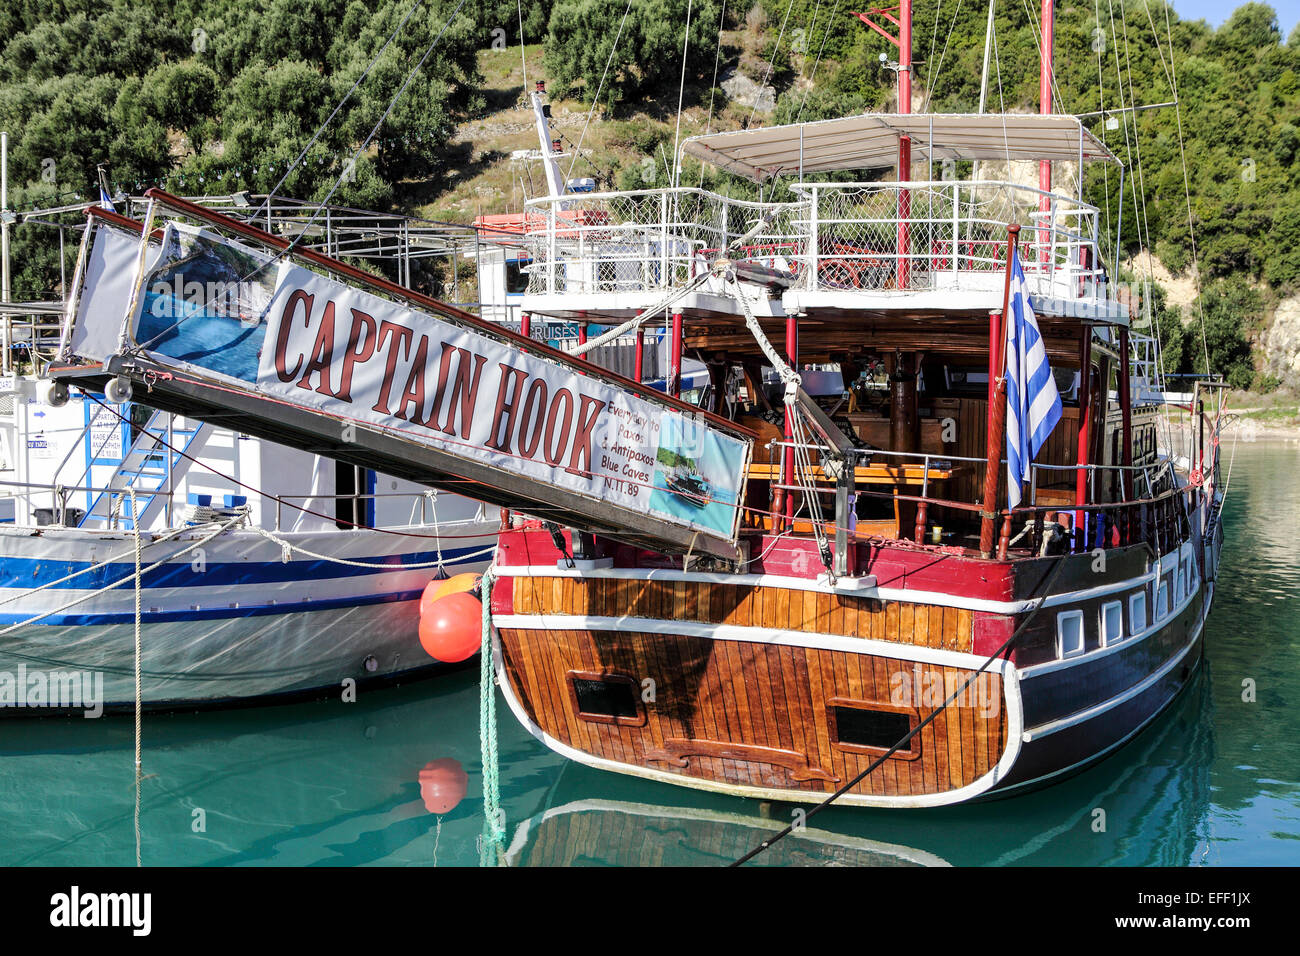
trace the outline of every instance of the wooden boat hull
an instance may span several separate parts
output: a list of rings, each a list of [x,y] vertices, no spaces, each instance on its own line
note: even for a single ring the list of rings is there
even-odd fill
[[[1157,589],[1192,552],[1186,547],[1143,570],[1134,567],[1139,555],[1117,555],[1110,575],[1085,579],[1080,555],[1043,612],[1030,622],[1016,650],[976,673],[1027,612],[1012,582],[1003,601],[919,592],[926,600],[899,600],[889,588],[869,588],[862,594],[837,592],[814,580],[774,575],[721,575],[635,568],[503,568],[493,596],[500,685],[515,716],[550,748],[586,765],[692,787],[756,798],[816,802],[853,780],[908,730],[940,711],[904,751],[896,752],[839,799],[850,806],[921,807],[964,802],[1051,782],[1106,755],[1136,734],[1168,705],[1197,671],[1212,585],[1187,586],[1160,619],[1108,646],[1097,634],[1077,657],[1054,657],[1056,616],[1078,611],[1096,620],[1102,606]],[[970,687],[946,710],[941,703],[973,677]]]

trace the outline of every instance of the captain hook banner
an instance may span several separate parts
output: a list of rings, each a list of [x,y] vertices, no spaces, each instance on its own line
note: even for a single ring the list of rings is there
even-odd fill
[[[412,439],[477,462],[485,462],[726,540],[734,537],[748,443],[668,407],[640,398],[601,378],[519,350],[505,342],[349,286],[205,230],[169,222],[159,252],[146,273],[134,326],[135,342],[157,360],[254,392],[398,431]]]

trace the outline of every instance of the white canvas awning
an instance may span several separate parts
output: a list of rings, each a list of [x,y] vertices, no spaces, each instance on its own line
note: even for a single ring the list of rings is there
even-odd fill
[[[1000,160],[1103,161],[1118,163],[1118,158],[1073,116],[1026,114],[863,114],[831,120],[713,134],[690,138],[683,145],[683,151],[721,168],[757,181],[778,175],[893,166],[896,162],[899,136],[911,136],[913,162],[953,160]]]

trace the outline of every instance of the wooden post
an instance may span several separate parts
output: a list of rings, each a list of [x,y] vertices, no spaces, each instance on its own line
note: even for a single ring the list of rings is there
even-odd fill
[[[914,541],[918,544],[924,544],[926,529],[928,521],[928,502],[924,500],[918,502],[916,519],[914,527]]]
[[[999,538],[997,554],[998,560],[1006,560],[1008,551],[1012,528],[1012,513],[1007,511],[1004,517]]]
[[[995,399],[989,404],[986,453],[986,465],[981,527],[980,550],[983,557],[988,558],[992,556],[994,546],[996,510],[996,496],[1005,428],[1006,408],[1006,378],[1002,368],[998,368],[993,393]],[[1020,226],[1014,223],[1008,226],[1004,296],[1002,315],[1006,316],[1009,305],[1011,277],[1011,267],[1017,243]],[[997,340],[997,352],[1002,354],[1004,338],[1001,331],[1002,323],[998,322],[999,329],[991,333]],[[991,312],[990,321],[995,321]]]
[[[894,371],[890,378],[891,392],[890,421],[890,450],[897,452],[919,452],[920,421],[917,404],[917,369],[913,353],[900,353],[895,361]]]
[[[786,340],[785,347],[788,361],[791,367],[797,369],[798,365],[798,319],[792,314],[786,318]],[[795,455],[793,447],[786,447],[783,458],[781,476],[781,483],[788,487],[794,485]],[[794,494],[788,490],[783,493],[782,508],[777,508],[778,513],[784,513],[789,528],[793,529]],[[792,442],[794,437],[794,424],[791,409],[787,404],[784,408],[784,434],[787,442]]]

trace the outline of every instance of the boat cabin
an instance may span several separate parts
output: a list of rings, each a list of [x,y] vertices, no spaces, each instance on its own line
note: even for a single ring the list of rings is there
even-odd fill
[[[525,224],[531,261],[524,314],[607,327],[658,310],[634,335],[661,327],[670,345],[670,368],[694,358],[709,368],[711,386],[700,395],[704,407],[754,429],[760,436],[750,469],[742,528],[809,533],[815,520],[810,495],[825,496],[822,513],[831,512],[835,481],[795,481],[795,437],[779,383],[745,315],[811,386],[805,395],[851,444],[856,465],[844,517],[855,535],[988,552],[991,505],[1007,500],[1002,438],[998,439],[996,498],[988,500],[990,408],[1001,370],[1010,222],[1020,224],[1018,253],[1064,411],[1033,466],[1020,517],[1035,528],[1017,543],[1036,550],[1052,546],[1053,524],[1068,532],[1085,517],[1079,506],[1126,500],[1125,483],[1154,461],[1154,406],[1134,406],[1128,305],[1117,299],[1099,251],[1099,210],[1081,198],[1013,180],[1016,163],[1062,164],[1077,184],[1084,163],[1118,161],[1075,117],[1048,115],[870,115],[697,137],[683,144],[683,152],[762,183],[788,175],[791,202],[750,202],[688,187],[541,198],[530,202]],[[808,178],[849,168],[870,175],[895,163],[904,142],[910,159],[893,181],[826,182]],[[959,163],[972,163],[975,179],[938,178]],[[978,178],[994,162],[1007,172],[999,179]],[[731,283],[718,263],[735,270]],[[668,389],[681,392],[670,373]]]

